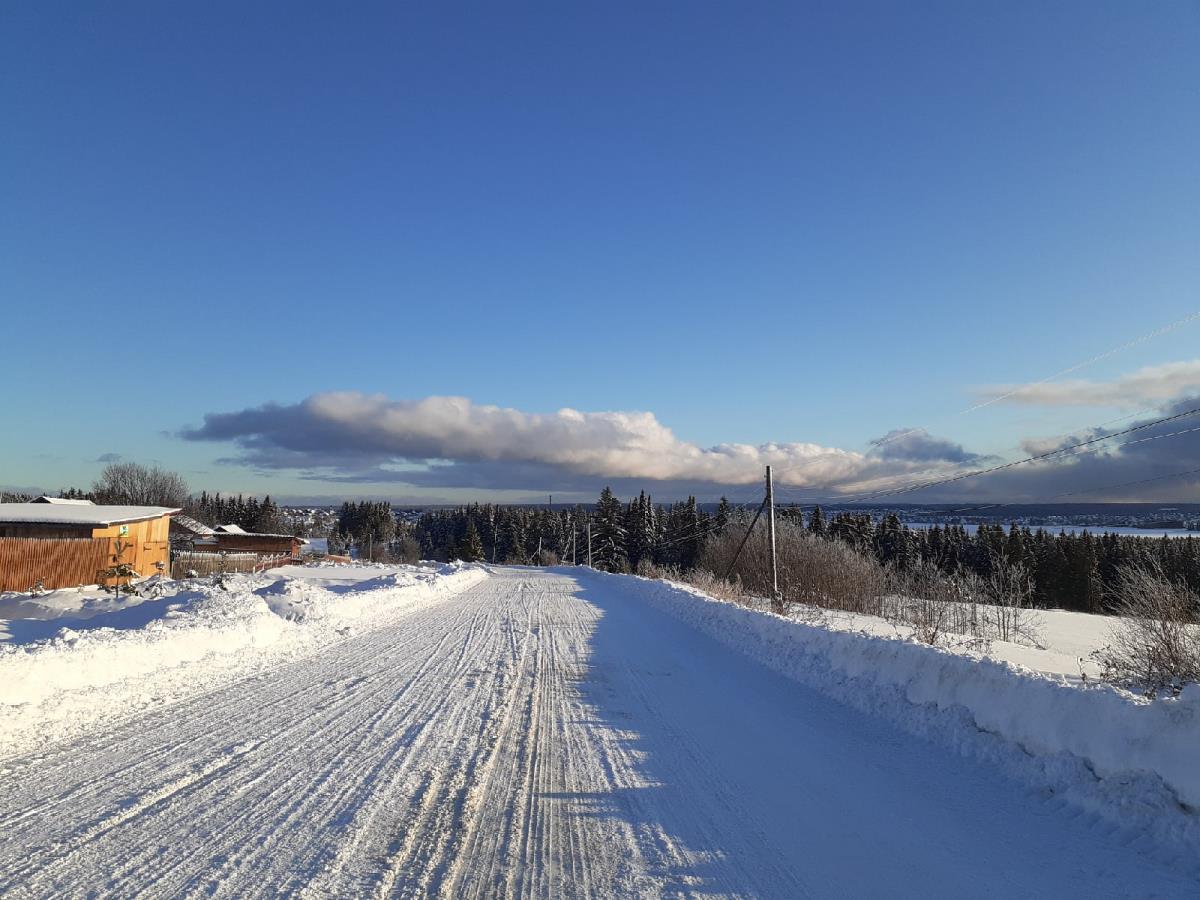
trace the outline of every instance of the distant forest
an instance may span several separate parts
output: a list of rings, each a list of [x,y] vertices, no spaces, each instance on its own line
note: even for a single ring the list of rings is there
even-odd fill
[[[972,534],[960,524],[910,530],[893,512],[876,521],[866,513],[841,512],[827,518],[819,506],[808,513],[798,507],[780,507],[776,519],[804,528],[818,538],[841,542],[887,566],[904,571],[927,561],[948,575],[969,571],[987,578],[998,558],[1021,566],[1033,581],[1033,605],[1095,613],[1112,612],[1111,597],[1123,567],[1156,561],[1167,576],[1200,591],[1200,539],[1058,532],[1016,526],[982,525]],[[639,572],[651,567],[691,570],[700,563],[707,543],[729,529],[746,529],[750,518],[744,510],[734,511],[724,500],[710,513],[692,499],[667,505],[655,504],[644,493],[624,504],[606,487],[595,506],[565,509],[479,504],[425,512],[410,530],[423,558],[475,560],[515,564],[587,563],[587,530],[591,530],[592,565],[610,572]]]

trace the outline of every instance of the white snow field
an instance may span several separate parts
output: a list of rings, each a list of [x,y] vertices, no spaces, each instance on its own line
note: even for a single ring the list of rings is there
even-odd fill
[[[174,687],[123,716],[102,716],[35,749],[24,738],[0,765],[0,895],[16,897],[653,897],[657,896],[999,898],[1200,897],[1194,817],[1157,773],[1097,774],[1070,753],[1044,755],[978,728],[966,708],[905,696],[879,638],[838,633],[892,673],[849,672],[851,651],[832,654],[805,626],[702,598],[662,583],[576,570],[466,568],[425,574],[398,572],[392,586],[361,584],[370,573],[299,569],[251,582],[212,603],[241,603],[314,635],[267,641],[266,661],[230,667],[219,650],[178,666],[203,682],[195,690]],[[169,667],[117,677],[91,694],[133,698],[150,681],[172,684]],[[64,684],[23,702],[58,722],[54,698],[85,689]],[[2,651],[35,659],[51,645],[37,641]],[[40,727],[32,716],[3,720],[3,729]],[[260,648],[245,644],[232,658],[259,658]],[[285,597],[309,611],[287,620]],[[104,645],[149,629],[94,638]],[[911,673],[925,665],[899,651]],[[270,654],[280,641],[301,651]],[[1178,703],[1181,721],[1195,711]]]

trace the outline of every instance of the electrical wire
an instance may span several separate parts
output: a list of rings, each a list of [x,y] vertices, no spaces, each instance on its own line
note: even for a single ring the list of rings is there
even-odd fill
[[[902,487],[828,499],[824,502],[856,503],[909,493],[1001,471],[1030,463],[1049,459],[1082,450],[1112,439],[1194,415],[1200,412],[1200,407],[1194,407],[1182,412],[1146,422],[1118,431],[1070,444],[1045,453],[1033,455],[1019,460]],[[1120,447],[1200,431],[1200,426],[1120,443]]]
[[[958,411],[957,415],[962,416],[1011,398],[1029,389],[1046,383],[1074,372],[1180,328],[1200,318],[1200,311],[1196,311],[1181,319],[1142,335],[1132,340],[1103,352],[1036,381],[1028,382],[1002,394]],[[872,446],[878,447],[926,429],[919,427],[905,430],[871,442]]]

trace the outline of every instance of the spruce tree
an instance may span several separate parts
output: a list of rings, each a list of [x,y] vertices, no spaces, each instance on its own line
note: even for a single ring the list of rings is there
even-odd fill
[[[464,536],[459,546],[457,556],[461,560],[465,562],[475,562],[483,559],[483,547],[479,532],[473,519],[468,519]]]
[[[815,506],[809,520],[808,528],[811,533],[819,537],[825,537],[827,534],[827,527],[824,515],[820,506]]]
[[[715,516],[714,525],[714,534],[720,534],[729,526],[731,513],[730,506],[726,497],[721,495]]]
[[[621,502],[617,499],[610,488],[606,486],[602,492],[595,511],[592,540],[593,544],[593,565],[597,568],[612,572],[626,572],[629,567],[626,546],[626,530],[624,524],[624,513]]]

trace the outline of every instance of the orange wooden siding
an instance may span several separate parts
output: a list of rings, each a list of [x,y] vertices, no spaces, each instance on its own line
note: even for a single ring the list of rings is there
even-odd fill
[[[106,539],[72,538],[0,538],[0,591],[27,591],[40,581],[46,589],[70,587],[97,583],[97,573],[111,565],[110,541]]]
[[[119,525],[101,527],[65,528],[58,526],[7,526],[9,536],[16,532],[21,536],[0,537],[0,591],[26,591],[40,581],[49,589],[96,583],[98,572],[120,562],[129,563],[140,576],[151,576],[161,571],[156,563],[162,562],[164,574],[169,570],[169,517],[164,517],[126,524],[124,536]],[[122,545],[119,561],[117,557],[118,542]],[[48,531],[57,536],[45,536]]]

